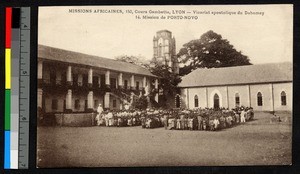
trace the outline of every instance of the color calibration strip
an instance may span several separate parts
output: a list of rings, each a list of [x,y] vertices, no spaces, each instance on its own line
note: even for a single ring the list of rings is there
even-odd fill
[[[5,123],[4,162],[4,169],[24,169],[28,168],[29,124],[29,82],[30,52],[30,7],[15,8],[7,7],[6,9],[5,36],[6,34],[5,41]]]
[[[12,8],[8,7],[7,7],[5,13],[5,42],[5,123],[4,127],[5,131],[4,146],[4,168],[7,169],[11,169],[14,165],[15,164],[11,164],[11,158],[12,160],[11,153],[11,125],[10,126],[11,118],[11,34],[12,14]]]

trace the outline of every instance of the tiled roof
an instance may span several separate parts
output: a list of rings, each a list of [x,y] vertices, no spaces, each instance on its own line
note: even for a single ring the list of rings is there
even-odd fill
[[[292,63],[288,62],[278,63],[260,64],[254,65],[240,66],[220,68],[212,68],[208,69],[204,68],[200,68],[193,71],[189,74],[183,77],[182,81],[179,85],[179,87],[190,87],[213,86],[227,85],[246,84],[254,84],[261,83],[278,82],[282,82],[293,81],[293,68]]]
[[[56,48],[42,45],[38,45],[38,58],[64,62],[75,64],[91,66],[92,67],[101,68],[109,70],[128,73],[142,75],[156,77],[155,75],[154,75],[148,70],[140,66],[125,62],[115,60],[96,56],[89,55],[71,51]]]

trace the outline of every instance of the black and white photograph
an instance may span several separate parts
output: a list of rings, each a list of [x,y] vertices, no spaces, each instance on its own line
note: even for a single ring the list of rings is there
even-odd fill
[[[36,167],[41,168],[110,167],[207,166],[259,166],[292,165],[293,81],[293,4],[266,4],[264,5],[180,5],[124,6],[48,6],[38,7],[37,107],[37,144]]]

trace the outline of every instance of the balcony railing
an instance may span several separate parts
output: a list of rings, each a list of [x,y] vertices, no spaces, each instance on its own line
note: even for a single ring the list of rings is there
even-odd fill
[[[66,85],[66,81],[62,80],[58,80],[48,79],[44,79],[42,80],[43,84],[44,85],[59,86]]]
[[[140,86],[138,90],[136,87],[131,88],[130,86],[127,86],[127,88],[113,85],[106,85],[95,83],[97,84],[91,84],[84,82],[60,80],[48,79],[42,79],[42,84],[41,84],[43,88],[48,88],[52,89],[61,88],[71,88],[77,90],[89,90],[107,92],[111,92],[122,91],[122,92],[130,94],[132,92],[134,92],[136,95],[140,93],[139,92],[143,91],[143,88],[141,87]]]

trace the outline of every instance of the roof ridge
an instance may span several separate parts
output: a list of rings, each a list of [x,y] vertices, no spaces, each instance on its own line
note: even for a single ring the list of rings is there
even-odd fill
[[[230,66],[226,67],[219,67],[205,68],[207,67],[202,68],[198,68],[195,70],[202,69],[200,70],[206,69],[204,70],[219,69],[226,69],[233,68],[248,67],[256,66],[271,65],[286,64],[292,64],[292,62],[286,61],[282,62],[279,62],[275,63],[277,62],[263,63],[259,64],[245,65]]]
[[[138,68],[138,69],[147,71],[151,74],[146,73],[147,74],[153,76],[155,76],[147,69],[146,68],[139,65],[133,64],[128,62],[120,61],[114,59],[103,57],[98,56],[96,55],[92,55],[84,53],[81,53],[76,51],[72,51],[65,49],[49,46],[48,45],[38,44],[39,49],[44,49],[42,48],[48,49],[52,49],[60,51],[67,53],[78,55],[84,57],[86,57],[93,61],[101,61],[101,60],[108,63],[109,61],[111,65],[112,64],[116,63],[120,65],[119,66],[127,65],[131,66],[132,69]],[[135,74],[137,72],[131,72]]]
[[[209,86],[220,85],[247,84],[268,82],[272,82],[291,81],[293,80],[292,74],[293,70],[292,62],[280,62],[278,63],[268,63],[251,65],[239,66],[228,67],[216,68],[199,68],[186,75],[182,77],[182,82],[178,85],[182,87],[199,86]]]

